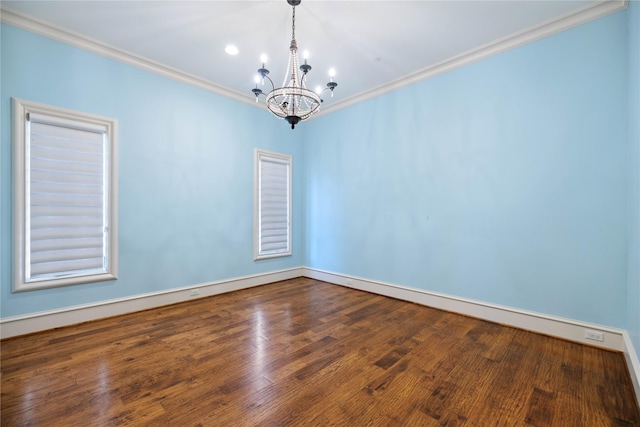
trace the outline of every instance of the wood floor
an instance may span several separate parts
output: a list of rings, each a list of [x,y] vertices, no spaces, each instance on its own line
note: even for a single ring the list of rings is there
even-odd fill
[[[11,426],[357,426],[640,426],[640,415],[623,355],[305,278],[300,278],[176,305],[1,341],[1,426]]]

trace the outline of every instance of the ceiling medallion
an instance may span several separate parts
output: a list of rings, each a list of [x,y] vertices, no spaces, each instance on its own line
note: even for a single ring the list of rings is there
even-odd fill
[[[262,67],[257,70],[256,86],[252,91],[256,97],[257,103],[260,95],[266,95],[266,108],[279,118],[284,118],[294,130],[296,124],[309,118],[319,111],[322,101],[320,94],[329,89],[332,97],[337,84],[333,78],[335,74],[332,68],[329,73],[330,79],[325,88],[315,92],[306,88],[306,76],[312,67],[307,62],[307,52],[304,53],[304,65],[299,65],[297,42],[295,36],[295,7],[300,4],[302,0],[287,0],[288,4],[292,6],[292,37],[287,68],[282,86],[277,89],[269,76],[269,70],[265,68],[266,56],[262,56]],[[257,86],[261,79],[264,85],[265,78],[271,83],[272,89],[267,95]]]

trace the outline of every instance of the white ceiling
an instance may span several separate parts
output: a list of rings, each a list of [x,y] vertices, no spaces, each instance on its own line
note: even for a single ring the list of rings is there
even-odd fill
[[[310,52],[309,64],[314,66],[308,77],[309,87],[327,84],[329,67],[335,67],[338,86],[333,99],[325,98],[324,108],[349,99],[355,99],[370,91],[487,44],[580,10],[593,8],[597,2],[592,0],[428,1],[334,1],[304,0],[296,9],[296,36],[300,52],[306,49]],[[291,35],[291,8],[285,0],[227,1],[3,1],[2,8],[7,10],[153,61],[212,82],[234,92],[249,102],[253,100],[252,89],[261,53],[269,56],[267,64],[275,83],[279,85],[283,81]],[[225,45],[234,43],[241,53],[233,57],[224,52]]]

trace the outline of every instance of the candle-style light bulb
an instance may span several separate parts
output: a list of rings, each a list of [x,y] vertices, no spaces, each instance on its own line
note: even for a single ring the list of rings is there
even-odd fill
[[[262,54],[260,58],[262,65],[261,70],[266,70],[265,65],[265,64],[267,61],[267,56],[266,54]],[[264,73],[262,76],[262,84],[264,87]]]
[[[303,53],[304,62],[305,66],[307,64],[307,60],[309,56],[309,54],[308,50],[304,50]]]

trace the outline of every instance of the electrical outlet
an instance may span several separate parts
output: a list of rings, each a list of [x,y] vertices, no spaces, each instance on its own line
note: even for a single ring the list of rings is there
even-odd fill
[[[604,340],[604,333],[600,331],[588,330],[587,328],[585,331],[585,337],[586,339],[598,341],[603,342]]]
[[[190,296],[197,296],[199,295],[199,291],[201,291],[197,288],[195,289],[191,289],[190,292]]]

